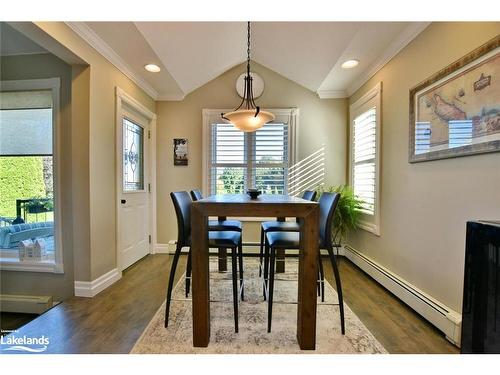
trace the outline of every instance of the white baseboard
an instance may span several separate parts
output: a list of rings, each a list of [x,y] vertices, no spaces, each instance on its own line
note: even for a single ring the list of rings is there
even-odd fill
[[[166,244],[159,244],[161,243],[156,244],[155,249],[155,253],[158,254],[174,254],[175,252],[176,246],[176,242],[175,240],[171,240]],[[188,253],[188,247],[186,247],[182,249],[181,253],[186,254]]]
[[[445,334],[447,339],[457,346],[460,346],[461,323],[462,319],[461,314],[449,308],[445,305],[425,293],[399,276],[367,257],[349,245],[345,245],[338,253],[346,257],[388,290]]]
[[[122,273],[116,268],[94,280],[90,282],[82,281],[75,281],[75,296],[82,297],[93,297],[117,281],[122,278]]]
[[[156,244],[154,250],[155,248],[154,253],[157,254],[162,254],[166,253],[167,254],[170,252],[168,244]]]

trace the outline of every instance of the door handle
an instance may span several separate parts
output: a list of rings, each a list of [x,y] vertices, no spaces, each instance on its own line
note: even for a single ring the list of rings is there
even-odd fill
[[[126,202],[126,200],[125,199],[121,199],[121,204],[125,204]]]

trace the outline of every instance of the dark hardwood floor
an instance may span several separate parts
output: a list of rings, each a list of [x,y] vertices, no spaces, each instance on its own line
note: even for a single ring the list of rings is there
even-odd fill
[[[93,298],[81,298],[75,297],[65,301],[19,329],[17,335],[25,335],[34,337],[44,335],[49,338],[48,353],[128,353],[164,300],[171,256],[162,254],[148,256],[125,271],[121,280]],[[340,267],[345,297],[345,301],[361,320],[390,353],[458,353],[458,349],[447,341],[441,333],[348,261],[344,259],[340,263]],[[180,277],[185,266],[185,256],[182,256],[176,277]],[[331,270],[325,258],[326,275],[333,286]]]
[[[346,258],[342,258],[339,262],[339,271],[341,275],[343,293],[345,302],[386,349],[390,353],[435,354],[441,353],[446,354],[459,353],[459,349],[448,341],[442,333],[374,280]],[[335,287],[332,271],[328,261],[324,259],[326,278]]]

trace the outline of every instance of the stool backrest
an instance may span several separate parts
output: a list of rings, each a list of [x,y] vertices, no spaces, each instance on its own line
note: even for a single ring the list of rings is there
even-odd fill
[[[200,190],[191,190],[190,195],[191,193],[192,200],[195,201],[203,199],[203,196]]]
[[[311,191],[307,190],[305,191],[304,191],[302,196],[301,198],[305,200],[314,201],[316,197],[316,191]]]
[[[191,208],[192,200],[189,193],[185,191],[178,192],[171,192],[170,195],[172,199],[174,206],[177,218],[178,230],[178,244],[184,246],[188,245],[189,240],[191,233]]]
[[[340,193],[333,193],[325,192],[320,195],[319,202],[320,216],[319,220],[320,240],[320,246],[323,248],[327,248],[332,246],[332,224],[336,208],[337,208],[340,197]]]

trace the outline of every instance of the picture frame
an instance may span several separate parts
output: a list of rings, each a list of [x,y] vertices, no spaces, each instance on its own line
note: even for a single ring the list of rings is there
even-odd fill
[[[188,139],[184,138],[176,138],[173,140],[174,148],[174,166],[187,166],[188,164]]]
[[[500,35],[486,43],[412,88],[409,92],[409,162],[412,163],[500,151]]]

